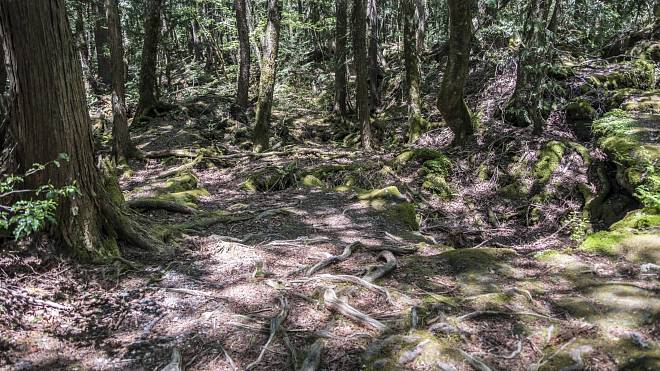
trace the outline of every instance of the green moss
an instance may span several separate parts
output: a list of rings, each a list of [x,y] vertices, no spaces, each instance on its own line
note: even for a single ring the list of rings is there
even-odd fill
[[[443,153],[439,151],[431,149],[425,148],[416,148],[418,149],[408,150],[403,152],[393,159],[392,163],[395,167],[399,167],[404,165],[413,160],[426,161],[430,160],[439,159],[445,157]]]
[[[590,103],[584,100],[579,100],[569,104],[566,109],[567,118],[569,122],[584,121],[590,121],[595,119],[598,115],[596,110],[592,107]]]
[[[511,183],[499,188],[498,193],[505,197],[509,199],[520,199],[525,198],[529,195],[530,189],[529,187],[523,184],[520,180],[516,179]]]
[[[462,362],[463,358],[457,350],[461,340],[459,336],[450,336],[436,337],[432,332],[421,330],[415,330],[406,335],[392,335],[371,344],[364,353],[363,360],[363,369],[367,371],[383,371],[407,369],[436,369],[439,362],[446,362],[454,365]],[[405,362],[407,354],[423,342],[418,355],[409,361]]]
[[[640,230],[660,228],[660,214],[654,213],[654,210],[648,210],[643,209],[639,210],[636,210],[629,213],[621,220],[610,227],[611,230],[624,230],[629,229]]]
[[[247,180],[243,183],[242,188],[252,192],[267,192],[283,190],[295,184],[295,166],[291,165],[286,165],[288,166],[280,167],[270,166],[260,170],[249,176]]]
[[[157,198],[182,204],[189,206],[195,206],[201,196],[202,197],[209,196],[209,193],[206,189],[200,188],[186,191],[170,193],[163,194],[158,196]]]
[[[310,174],[303,177],[302,182],[303,185],[307,187],[318,187],[322,188],[325,187],[325,183],[321,180],[315,176]]]
[[[656,114],[660,114],[660,92],[656,90],[655,91],[647,92],[637,95],[627,97],[624,102],[620,105],[623,110],[629,111],[646,112]]]
[[[440,176],[445,177],[449,176],[452,166],[451,162],[446,156],[442,155],[432,160],[428,160],[424,162],[422,168],[422,172],[426,174],[435,174]]]
[[[435,174],[429,174],[425,176],[422,186],[423,189],[428,191],[439,197],[441,199],[451,199],[454,195],[453,191],[443,176]]]
[[[184,173],[168,179],[165,182],[164,190],[170,193],[175,193],[193,190],[198,187],[198,180],[193,174],[189,173]]]
[[[412,230],[415,231],[419,230],[419,217],[416,210],[416,205],[412,203],[407,202],[392,204],[386,211],[386,215],[391,219],[399,222],[408,227]]]
[[[538,161],[535,164],[533,168],[533,174],[538,181],[543,184],[547,183],[554,172],[559,165],[563,157],[566,148],[564,144],[558,141],[550,141],[541,149]]]
[[[358,199],[362,201],[369,201],[381,199],[381,200],[404,201],[406,200],[405,196],[400,192],[396,186],[390,186],[380,189],[371,190],[358,192]]]
[[[630,235],[630,233],[605,231],[601,231],[592,234],[587,237],[584,242],[580,245],[579,249],[583,251],[613,256],[617,254],[617,247],[620,242]]]

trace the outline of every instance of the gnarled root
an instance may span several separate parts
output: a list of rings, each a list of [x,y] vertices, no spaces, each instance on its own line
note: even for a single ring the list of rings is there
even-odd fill
[[[396,268],[397,264],[397,260],[392,252],[385,250],[379,254],[378,258],[385,260],[385,263],[375,268],[363,276],[363,280],[371,283],[384,276],[388,274]]]
[[[354,251],[356,249],[362,246],[359,242],[355,242],[346,247],[341,255],[332,256],[321,261],[308,269],[305,276],[310,276],[322,269],[332,264],[343,261],[349,258]]]
[[[145,198],[141,199],[130,200],[125,203],[129,208],[145,210],[154,210],[158,209],[173,212],[185,214],[193,214],[197,211],[194,208],[171,201],[161,200],[154,198]]]
[[[322,339],[317,339],[312,345],[301,367],[298,371],[314,371],[318,370],[320,364],[321,354],[323,343]]]
[[[325,305],[331,309],[363,325],[372,327],[379,331],[385,331],[389,328],[379,321],[368,315],[354,308],[348,304],[340,300],[332,288],[326,288],[323,295]]]

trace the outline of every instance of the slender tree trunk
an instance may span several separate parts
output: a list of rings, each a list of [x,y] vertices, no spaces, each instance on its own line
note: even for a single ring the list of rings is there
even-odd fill
[[[336,26],[335,41],[336,45],[335,52],[335,95],[333,111],[340,116],[341,119],[345,119],[347,114],[347,38],[347,0],[336,0],[335,6],[336,8]]]
[[[87,41],[84,19],[84,13],[83,4],[79,3],[76,9],[75,32],[74,36],[77,49],[78,49],[82,66],[83,74],[86,84],[86,88],[96,90],[96,82],[90,70],[90,58],[89,47]]]
[[[237,86],[237,93],[235,103],[235,118],[246,121],[246,111],[248,107],[249,94],[250,76],[251,53],[250,48],[250,34],[247,13],[247,5],[245,0],[235,0],[235,10],[239,44],[239,70]]]
[[[128,127],[127,111],[125,103],[125,72],[124,51],[119,11],[118,4],[118,0],[105,0],[105,4],[110,46],[112,81],[113,134],[113,150],[115,158],[118,163],[124,161],[129,158],[133,158],[139,156],[137,149],[133,144],[130,138]]]
[[[106,20],[103,0],[96,0],[93,6],[95,19],[95,26],[94,30],[95,44],[97,56],[97,73],[99,80],[103,85],[104,89],[110,86],[112,82],[111,65],[110,58],[109,39],[108,26]]]
[[[472,12],[475,0],[448,0],[450,22],[449,33],[449,54],[441,89],[438,106],[447,124],[454,134],[453,144],[457,145],[465,143],[474,133],[474,126],[471,114],[464,100],[464,88],[469,68],[470,49],[472,34]]]
[[[416,43],[417,53],[421,54],[425,52],[425,46],[427,17],[427,0],[415,0],[415,19],[417,20],[416,35]]]
[[[369,71],[370,106],[371,111],[377,109],[380,105],[380,67],[378,58],[379,40],[379,28],[378,17],[377,0],[368,0],[368,5],[367,14],[369,25],[369,42],[368,49]]]
[[[544,120],[541,109],[542,95],[542,84],[547,72],[542,62],[546,60],[549,56],[547,45],[546,30],[548,26],[548,16],[550,12],[550,0],[542,0],[540,1],[530,1],[527,8],[527,12],[523,35],[523,44],[519,52],[516,85],[514,92],[504,111],[504,119],[515,126],[520,127],[534,126],[534,132],[539,135],[543,129]]]
[[[411,143],[417,140],[424,130],[425,124],[422,114],[421,107],[420,77],[418,45],[416,38],[418,34],[418,20],[414,0],[402,0],[404,24],[404,57],[406,73],[406,91],[409,108],[409,126],[408,139]]]
[[[279,0],[268,0],[268,5],[267,14],[268,20],[263,40],[262,58],[260,74],[259,92],[259,96],[257,104],[253,143],[255,152],[261,152],[267,150],[269,147],[270,128],[269,130],[277,69],[277,58],[279,46],[279,39],[281,24],[281,18]]]
[[[366,7],[365,0],[353,0],[353,41],[354,61],[356,73],[356,104],[358,123],[361,128],[362,134],[362,145],[364,149],[368,151],[372,148],[372,131],[370,119],[369,100],[368,72],[367,67],[366,22]]]
[[[162,0],[147,0],[145,10],[146,12],[144,24],[144,36],[142,52],[142,60],[140,73],[139,94],[139,99],[137,111],[135,117],[138,118],[149,115],[151,111],[159,106],[159,102],[156,95],[157,75],[157,64],[158,46],[160,37],[161,15],[161,8]]]

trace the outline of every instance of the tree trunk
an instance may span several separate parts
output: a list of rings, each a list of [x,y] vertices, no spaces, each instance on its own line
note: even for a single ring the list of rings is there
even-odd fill
[[[125,103],[125,71],[124,52],[119,11],[118,4],[118,0],[105,0],[105,5],[110,45],[110,49],[112,80],[113,137],[113,151],[115,158],[118,163],[130,158],[138,157],[139,153],[131,141],[128,128],[127,111]]]
[[[143,116],[148,116],[159,104],[156,94],[157,74],[157,64],[158,46],[160,37],[161,15],[161,6],[162,0],[147,0],[145,9],[146,13],[144,24],[144,36],[142,52],[142,60],[140,73],[139,94],[139,99],[137,111],[135,117],[138,119]]]
[[[356,73],[356,104],[358,123],[361,128],[362,134],[362,145],[364,149],[368,151],[372,148],[372,132],[370,119],[369,100],[369,88],[367,78],[368,73],[367,69],[366,20],[366,7],[365,0],[353,0],[353,39],[354,61]]]
[[[7,57],[12,100],[10,115],[10,130],[16,141],[16,160],[22,172],[36,163],[43,164],[58,158],[60,153],[67,153],[71,160],[61,163],[61,167],[49,167],[28,177],[25,181],[25,188],[34,189],[46,183],[58,187],[75,184],[79,192],[74,198],[61,200],[55,216],[57,223],[51,226],[52,235],[69,248],[70,252],[79,257],[97,259],[118,254],[114,226],[108,222],[108,216],[117,221],[119,214],[111,201],[107,199],[100,175],[94,164],[93,143],[80,64],[66,16],[64,0],[5,0],[0,3],[0,26]]]
[[[457,145],[465,143],[474,133],[474,126],[471,114],[464,100],[464,88],[469,68],[470,47],[472,35],[472,12],[474,5],[474,0],[448,0],[450,22],[449,33],[449,54],[441,89],[438,106],[447,124],[454,134],[453,144]]]
[[[380,67],[378,58],[379,40],[379,29],[378,19],[377,0],[368,0],[368,6],[367,13],[369,25],[369,43],[368,48],[369,70],[370,109],[373,110],[380,106]]]
[[[251,53],[250,48],[250,35],[247,14],[247,7],[246,0],[235,0],[235,7],[237,28],[238,32],[239,48],[239,70],[237,86],[237,93],[235,103],[235,118],[246,121],[246,111],[248,107],[249,94],[250,76]]]
[[[427,23],[427,0],[415,0],[415,18],[417,22],[416,33],[416,43],[417,53],[421,55],[425,52],[426,25]]]
[[[417,14],[414,2],[419,0],[402,0],[404,24],[404,58],[406,73],[406,82],[405,89],[409,106],[409,126],[408,139],[411,143],[416,141],[423,132],[425,125],[421,110],[420,74],[419,63],[419,54],[417,49],[418,21]]]
[[[542,63],[549,58],[547,45],[546,32],[548,25],[548,16],[550,12],[550,0],[529,1],[523,33],[523,44],[519,52],[516,85],[514,92],[504,111],[504,120],[518,127],[534,126],[534,132],[539,135],[543,129],[544,120],[541,107],[543,97],[541,88],[547,72]]]
[[[340,116],[341,119],[345,119],[347,114],[347,44],[347,0],[336,0],[335,6],[336,8],[336,29],[335,40],[336,44],[335,53],[335,97],[333,111]]]
[[[277,58],[279,46],[279,37],[281,25],[281,18],[279,0],[268,0],[268,7],[267,12],[268,20],[263,40],[262,57],[259,88],[259,96],[256,111],[256,121],[253,142],[255,152],[261,152],[269,149],[269,130],[274,92],[277,70]]]
[[[94,35],[97,60],[97,73],[99,80],[103,85],[103,90],[112,84],[112,80],[109,42],[109,33],[105,15],[103,0],[95,0],[93,7],[94,11],[95,21]]]

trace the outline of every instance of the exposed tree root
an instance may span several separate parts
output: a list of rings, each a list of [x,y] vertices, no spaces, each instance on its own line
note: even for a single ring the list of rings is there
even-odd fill
[[[149,210],[154,210],[159,209],[168,211],[173,212],[185,214],[192,214],[197,213],[195,209],[185,205],[170,201],[162,200],[154,198],[143,198],[127,201],[126,204],[127,206],[134,209]]]
[[[383,246],[373,247],[368,247],[367,250],[374,251],[388,251],[396,255],[408,255],[413,254],[417,252],[417,247],[403,247],[395,246],[381,245]]]
[[[246,214],[232,214],[214,213],[210,213],[210,216],[203,217],[184,223],[172,226],[172,229],[186,232],[187,231],[193,231],[197,229],[201,229],[208,228],[216,224],[225,223],[230,223],[249,220],[254,218],[254,215]]]
[[[350,257],[354,250],[362,246],[362,244],[358,242],[354,242],[345,248],[345,249],[341,255],[332,256],[321,261],[308,269],[305,276],[310,276],[314,274],[320,270],[328,266],[345,260]]]
[[[268,339],[266,343],[263,347],[257,359],[246,367],[246,370],[249,370],[257,366],[262,360],[265,353],[277,334],[281,331],[283,323],[288,315],[289,307],[287,302],[285,298],[280,298],[280,312],[276,316],[271,319],[270,330],[270,334]]]
[[[378,257],[380,259],[384,259],[385,263],[377,267],[366,274],[363,278],[363,280],[371,283],[384,276],[388,274],[396,268],[397,264],[397,260],[392,252],[385,250],[380,253]]]
[[[117,207],[111,202],[103,202],[101,206],[103,214],[119,238],[137,248],[145,250],[160,251],[163,247],[161,242],[150,237],[151,235],[144,230],[138,223],[124,213],[124,211]]]
[[[430,343],[430,339],[423,340],[412,349],[403,353],[399,358],[398,362],[401,366],[409,363],[413,361],[423,352],[425,347]]]
[[[540,314],[532,312],[512,312],[496,311],[486,310],[484,311],[478,311],[472,312],[462,316],[458,317],[459,320],[463,320],[468,319],[479,316],[492,314],[497,315],[511,315],[528,316],[546,319],[549,320],[560,321],[559,319]]]
[[[354,308],[348,304],[340,300],[332,288],[326,288],[323,295],[325,305],[331,309],[363,325],[372,327],[379,331],[385,331],[389,328],[379,321],[368,315]]]
[[[460,349],[458,350],[461,354],[471,366],[477,370],[482,371],[490,371],[493,370],[480,359],[475,356],[473,356],[464,351]]]
[[[309,350],[305,359],[299,371],[315,371],[319,369],[323,342],[321,339],[317,339],[312,345]]]
[[[344,282],[350,282],[355,284],[366,288],[372,291],[378,292],[384,294],[389,302],[393,302],[392,301],[389,291],[385,288],[381,286],[376,285],[362,278],[356,276],[348,275],[338,275],[323,274],[312,277],[315,279]]]
[[[156,178],[161,179],[168,178],[182,172],[187,171],[192,169],[196,166],[204,159],[204,155],[198,155],[195,159],[190,162],[187,163],[165,172],[157,176],[159,177]]]
[[[160,371],[180,371],[183,369],[182,366],[182,357],[180,352],[178,349],[174,348],[172,352],[171,358],[170,362]]]

